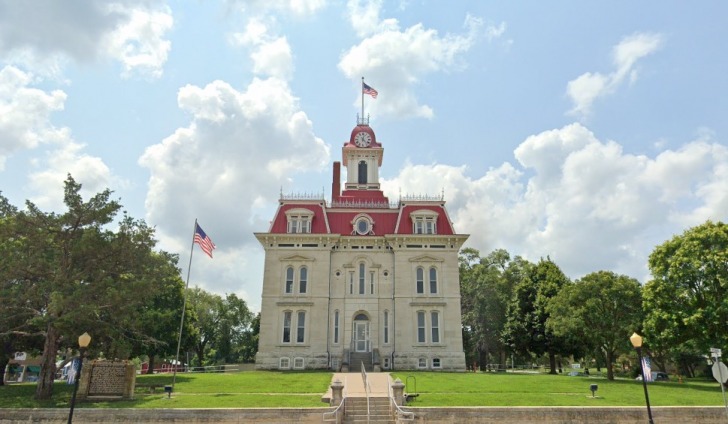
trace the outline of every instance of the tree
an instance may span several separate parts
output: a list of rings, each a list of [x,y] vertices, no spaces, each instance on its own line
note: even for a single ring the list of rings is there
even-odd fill
[[[219,317],[219,333],[216,340],[217,350],[216,358],[219,362],[228,363],[236,363],[241,361],[240,349],[245,337],[246,333],[249,332],[253,316],[249,310],[245,301],[234,294],[227,294],[220,304]]]
[[[619,353],[629,350],[628,338],[641,324],[642,319],[641,294],[640,282],[632,278],[607,271],[599,271],[587,275],[574,283],[566,284],[551,301],[547,309],[550,315],[547,324],[548,329],[557,336],[566,337],[577,334],[581,343],[594,351],[601,352],[605,359],[608,379],[614,380],[613,364]]]
[[[482,259],[476,249],[468,248],[462,250],[459,258],[460,266],[461,301],[465,347],[469,362],[477,362],[481,368],[488,364],[497,362],[501,368],[505,366],[506,351],[501,335],[504,328],[506,311],[512,296],[513,288],[520,277],[516,270],[525,265],[521,257],[511,260],[508,252],[502,249],[495,250]]]
[[[154,295],[154,287],[145,276],[145,265],[156,242],[153,237],[155,231],[143,222],[124,215],[115,231],[108,229],[121,207],[118,202],[110,199],[111,191],[105,190],[84,201],[79,193],[81,186],[69,175],[64,184],[64,202],[67,210],[60,214],[43,212],[31,202],[26,202],[26,210],[12,213],[5,198],[0,203],[4,205],[0,231],[0,268],[3,296],[11,293],[17,297],[5,305],[11,314],[23,317],[22,324],[10,330],[2,330],[5,335],[26,336],[41,335],[44,341],[41,358],[41,369],[35,395],[38,400],[52,397],[56,355],[60,348],[77,348],[76,341],[79,334],[87,330],[94,333],[93,349],[97,349],[98,342],[124,338],[125,327],[118,322],[132,315],[146,297]]]
[[[154,373],[156,357],[169,357],[175,355],[179,336],[180,322],[184,300],[185,283],[181,278],[177,265],[178,257],[161,251],[152,255],[149,268],[149,276],[154,280],[157,287],[156,295],[148,297],[147,301],[140,308],[135,318],[138,326],[145,337],[135,342],[133,355],[146,354],[149,360],[148,374]],[[181,344],[182,351],[192,347],[197,335],[197,330],[194,326],[195,314],[190,305],[186,304],[185,310]]]
[[[546,260],[541,259],[539,263],[526,269],[520,282],[516,285],[513,299],[508,307],[506,323],[503,335],[505,341],[513,350],[522,355],[532,354],[538,356],[548,354],[551,374],[557,374],[556,355],[569,349],[569,339],[554,334],[546,325],[550,315],[547,308],[549,302],[569,280],[551,259]]]
[[[724,331],[728,319],[728,224],[708,221],[702,225],[691,228],[656,247],[649,257],[649,266],[653,279],[646,284],[643,293],[643,305],[645,310],[644,331],[651,350],[664,353],[671,356],[673,360],[707,354],[710,347],[728,349],[728,332]],[[685,370],[689,375],[690,369]]]
[[[208,352],[214,351],[214,360],[223,363],[238,362],[237,350],[244,337],[245,332],[249,330],[252,316],[244,300],[239,298],[234,294],[229,294],[224,298],[218,295],[209,293],[200,288],[188,289],[188,301],[197,318],[194,324],[197,329],[197,335],[194,345],[199,367],[206,365],[205,358]]]
[[[244,331],[239,347],[239,355],[240,362],[247,363],[254,362],[258,349],[258,345],[260,329],[260,311],[252,319],[252,320],[248,330]]]

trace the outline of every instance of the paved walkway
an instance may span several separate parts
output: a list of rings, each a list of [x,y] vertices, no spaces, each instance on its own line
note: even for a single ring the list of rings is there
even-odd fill
[[[362,374],[359,372],[353,372],[351,373],[334,373],[331,383],[337,380],[341,381],[344,385],[344,391],[348,397],[353,397],[366,396],[363,383]],[[389,397],[389,387],[392,383],[389,373],[383,372],[371,372],[367,374],[370,390],[370,396],[375,397]],[[331,399],[331,386],[322,399]]]

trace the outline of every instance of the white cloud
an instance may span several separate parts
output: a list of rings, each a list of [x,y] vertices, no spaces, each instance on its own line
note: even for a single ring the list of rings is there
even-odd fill
[[[451,218],[459,232],[471,234],[469,244],[486,253],[498,247],[533,260],[550,255],[570,276],[577,277],[596,270],[607,269],[641,278],[647,277],[647,255],[653,247],[690,226],[698,225],[708,219],[723,220],[728,216],[728,147],[710,140],[701,139],[687,143],[678,150],[663,152],[655,157],[627,154],[617,142],[599,140],[586,128],[578,123],[555,130],[547,131],[528,137],[514,152],[521,169],[506,163],[477,178],[468,177],[466,168],[443,165],[405,165],[396,178],[382,184],[388,195],[395,198],[400,190],[404,193],[438,192],[444,187]]]
[[[110,182],[114,179],[109,169],[100,158],[83,153],[83,146],[72,140],[70,128],[56,127],[51,120],[51,113],[63,110],[67,96],[62,90],[55,90],[48,92],[32,87],[34,80],[33,76],[12,66],[5,66],[0,72],[0,172],[4,169],[4,162],[15,153],[23,151],[32,151],[28,180],[28,197],[43,209],[60,210],[63,206],[63,182],[69,173],[83,186],[82,193],[86,195],[94,194],[108,187]]]
[[[245,31],[241,33],[236,33],[231,36],[232,43],[250,48],[252,49],[251,56],[253,63],[253,72],[259,76],[270,76],[285,80],[290,80],[293,73],[293,56],[289,43],[285,37],[278,37],[274,36],[269,33],[269,25],[264,22],[262,18],[253,18],[248,21]]]
[[[295,16],[308,16],[314,14],[326,6],[327,0],[226,0],[229,5],[245,13],[260,14],[265,14],[269,12],[289,13]]]
[[[442,37],[435,29],[428,29],[422,24],[416,24],[401,31],[397,19],[380,19],[379,14],[382,3],[378,0],[363,3],[356,0],[348,2],[349,17],[356,32],[361,36],[367,36],[359,44],[349,49],[343,56],[338,65],[347,78],[354,79],[364,75],[379,92],[378,102],[371,102],[371,115],[383,114],[400,117],[421,117],[430,118],[435,114],[431,107],[420,103],[415,94],[417,85],[422,77],[435,72],[457,69],[464,66],[460,59],[473,45],[482,29],[483,21],[468,15],[464,25],[466,32],[461,35],[446,34]],[[500,30],[487,33],[496,36]]]
[[[62,110],[66,99],[66,94],[60,90],[48,92],[32,87],[33,79],[32,75],[12,66],[6,66],[0,70],[0,171],[4,170],[4,163],[9,156],[20,150],[36,148],[40,144],[54,138],[59,130],[52,125],[50,118],[52,112]]]
[[[61,210],[63,206],[63,184],[68,174],[72,175],[75,181],[82,184],[82,195],[88,197],[115,185],[125,184],[124,182],[113,176],[111,171],[101,158],[92,156],[83,152],[84,145],[73,142],[68,131],[64,131],[59,139],[55,140],[57,148],[46,151],[44,159],[34,161],[34,167],[40,169],[29,174],[29,188],[34,193],[31,198],[41,209],[52,210]]]
[[[147,148],[138,162],[151,172],[146,200],[147,222],[156,226],[163,246],[167,250],[184,252],[188,239],[180,240],[169,235],[186,235],[196,217],[219,248],[215,251],[215,267],[210,266],[204,278],[218,287],[226,281],[240,283],[240,275],[262,275],[262,256],[249,257],[251,250],[261,250],[252,233],[266,229],[273,210],[261,211],[260,204],[273,205],[281,187],[290,187],[289,178],[298,173],[322,170],[329,162],[329,147],[314,134],[311,122],[300,109],[287,84],[279,79],[271,78],[263,80],[257,78],[242,92],[222,81],[215,81],[204,87],[188,85],[179,90],[178,105],[192,116],[188,126],[179,129],[160,143]],[[243,262],[247,271],[225,279],[223,273],[238,270]],[[258,293],[258,289],[249,286],[260,281],[245,281],[242,290]]]
[[[163,38],[172,25],[172,18],[170,9],[159,0],[128,0],[111,3],[90,1],[86,2],[59,2],[51,0],[24,2],[1,0],[0,5],[0,56],[10,63],[22,64],[25,68],[32,68],[39,74],[57,74],[60,67],[69,59],[83,63],[89,63],[104,57],[109,57],[122,63],[125,75],[136,73],[153,76],[159,76],[170,48],[169,42]]]
[[[638,60],[657,51],[663,43],[663,36],[659,34],[639,33],[624,38],[620,43],[613,48],[613,62],[616,70],[608,74],[586,72],[567,84],[567,94],[575,106],[568,113],[583,117],[588,116],[591,111],[592,104],[599,98],[613,93],[627,78],[631,84],[637,80],[637,71],[634,66]]]
[[[127,14],[129,19],[107,35],[107,54],[123,64],[123,75],[127,77],[137,73],[157,77],[162,75],[163,67],[166,62],[172,43],[164,38],[165,34],[172,28],[173,18],[169,7],[163,7],[158,10],[136,9],[126,9],[117,5],[113,5],[109,8],[121,14]]]

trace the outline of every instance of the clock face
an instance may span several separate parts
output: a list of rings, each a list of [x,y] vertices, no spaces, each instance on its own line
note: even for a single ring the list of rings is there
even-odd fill
[[[371,143],[371,135],[366,132],[360,132],[355,135],[354,140],[355,145],[359,147],[368,147]]]

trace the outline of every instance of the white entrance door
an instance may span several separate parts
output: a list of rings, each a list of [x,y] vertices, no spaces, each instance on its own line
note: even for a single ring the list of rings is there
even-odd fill
[[[369,338],[369,323],[365,321],[355,321],[354,326],[355,348],[356,352],[368,352]]]

